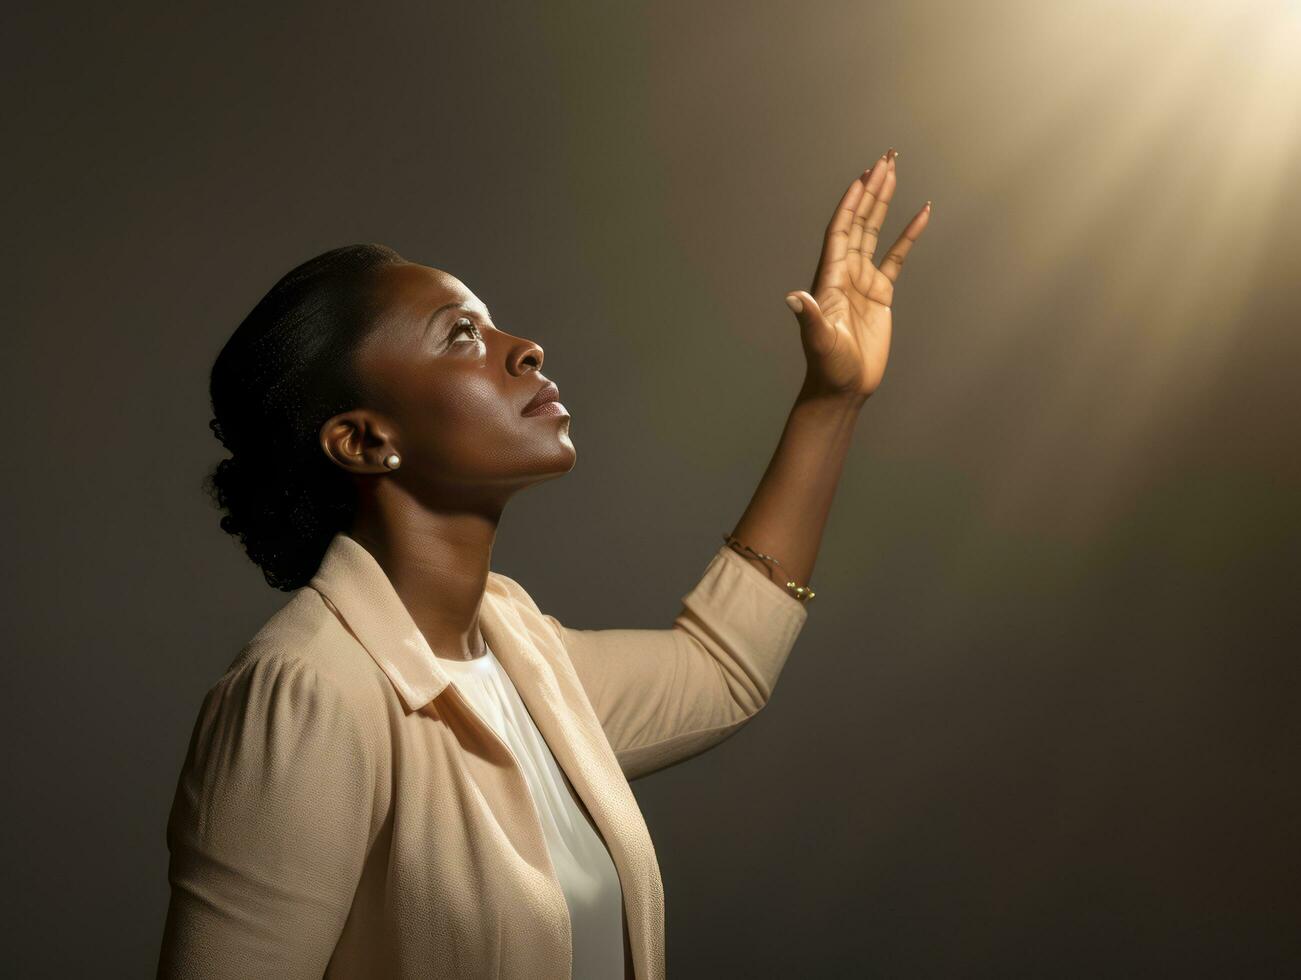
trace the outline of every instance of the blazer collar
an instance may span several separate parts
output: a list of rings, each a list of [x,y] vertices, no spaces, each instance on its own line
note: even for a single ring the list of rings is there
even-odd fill
[[[374,556],[361,544],[345,532],[338,532],[329,544],[310,586],[320,592],[339,613],[347,626],[389,678],[401,698],[408,713],[419,709],[442,692],[452,679],[440,663]],[[480,629],[496,653],[502,616],[508,612],[499,605],[510,602],[505,588],[490,571],[480,611]]]

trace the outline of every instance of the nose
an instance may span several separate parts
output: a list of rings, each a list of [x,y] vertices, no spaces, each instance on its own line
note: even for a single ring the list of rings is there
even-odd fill
[[[510,366],[513,373],[522,374],[530,365],[534,371],[540,371],[544,360],[544,349],[539,345],[521,337],[512,349]]]

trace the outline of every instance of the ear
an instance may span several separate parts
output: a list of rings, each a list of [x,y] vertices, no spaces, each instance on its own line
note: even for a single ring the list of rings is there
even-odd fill
[[[352,473],[369,474],[389,471],[383,463],[384,458],[396,450],[391,427],[376,415],[365,410],[358,409],[336,415],[327,420],[320,429],[319,438],[322,449],[335,464]]]

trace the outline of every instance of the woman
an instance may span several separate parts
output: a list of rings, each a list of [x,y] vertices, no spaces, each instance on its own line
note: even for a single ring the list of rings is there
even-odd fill
[[[930,214],[927,202],[876,268],[871,261],[896,178],[893,149],[850,185],[829,224],[812,290],[786,297],[798,318],[808,371],[774,456],[747,509],[667,630],[576,630],[541,612],[521,584],[489,567],[503,506],[516,491],[573,468],[568,415],[542,371],[542,347],[500,329],[480,300],[452,275],[407,261],[382,245],[339,248],[292,270],[259,302],[217,357],[211,380],[214,431],[232,453],[211,475],[211,489],[228,514],[221,519],[272,585],[293,595],[252,639],[202,701],[168,823],[170,901],[158,973],[168,977],[602,977],[662,978],[665,974],[663,890],[653,845],[627,781],[692,757],[733,734],[765,704],[807,615],[810,573],[858,412],[880,382],[887,358],[894,281]]]

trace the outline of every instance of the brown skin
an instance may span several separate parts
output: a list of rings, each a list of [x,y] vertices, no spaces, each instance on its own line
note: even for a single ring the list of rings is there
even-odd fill
[[[908,253],[930,220],[931,202],[916,212],[877,267],[871,262],[896,184],[896,151],[891,148],[847,188],[828,225],[811,292],[795,291],[786,296],[798,318],[807,365],[805,378],[774,455],[744,514],[732,532],[739,541],[780,561],[781,573],[755,557],[749,560],[781,585],[790,580],[809,586],[820,542],[859,411],[880,384],[888,357],[892,328],[893,291]]]
[[[577,460],[566,416],[521,416],[521,410],[545,381],[541,346],[496,328],[481,301],[453,275],[411,262],[382,269],[378,286],[385,307],[357,355],[357,367],[371,393],[367,406],[334,416],[321,427],[321,446],[331,459],[356,477],[360,495],[358,515],[349,533],[373,554],[433,650],[447,659],[471,659],[484,653],[479,618],[497,527],[507,500],[519,490],[569,471]],[[889,351],[893,289],[908,251],[929,220],[929,204],[915,215],[877,268],[871,261],[896,181],[893,150],[849,186],[829,223],[811,292],[793,292],[807,366],[805,379],[769,465],[733,533],[742,542],[779,560],[785,577],[757,558],[750,561],[782,584],[789,579],[808,584],[859,411],[881,381]],[[382,462],[393,451],[402,456],[400,468],[390,471]],[[462,307],[440,312],[426,335],[430,313],[448,302]]]

